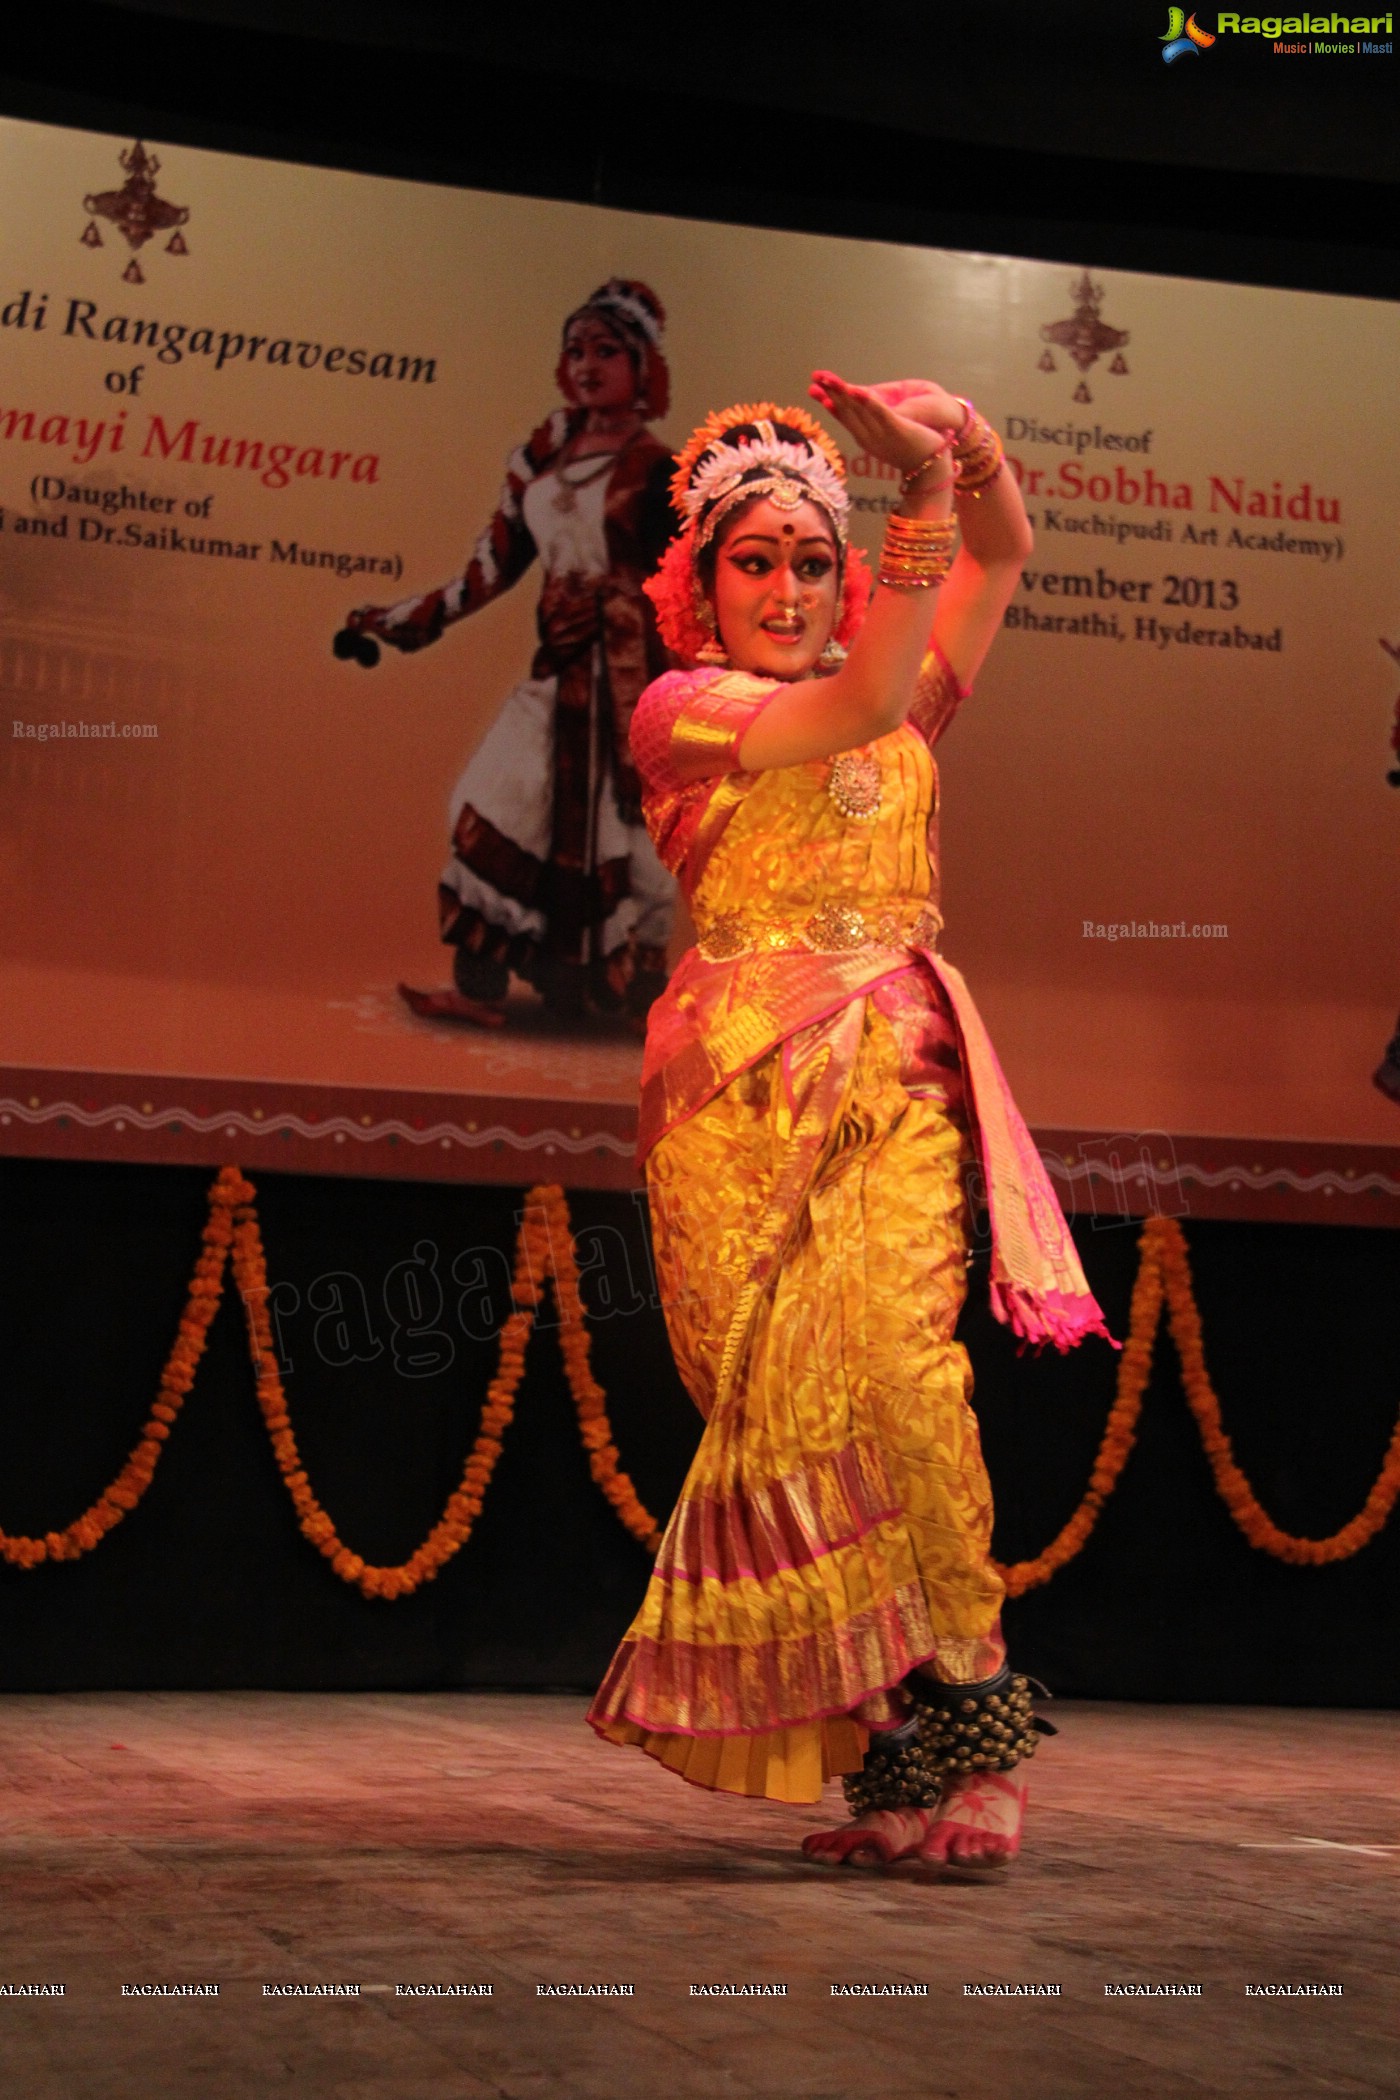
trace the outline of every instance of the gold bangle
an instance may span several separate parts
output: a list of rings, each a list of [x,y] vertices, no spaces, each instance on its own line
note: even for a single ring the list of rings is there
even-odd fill
[[[957,528],[954,519],[910,519],[893,512],[888,518],[877,573],[877,583],[896,589],[927,589],[941,583],[950,566]]]
[[[955,455],[959,468],[956,495],[975,498],[998,477],[1004,463],[1004,453],[999,434],[965,397],[959,397],[968,411],[968,419],[955,444]]]
[[[876,578],[877,583],[888,588],[904,590],[916,590],[936,587],[943,581],[951,564],[950,559],[935,563],[931,563],[916,571],[891,570],[882,563]]]
[[[957,525],[952,517],[928,518],[912,518],[895,511],[889,514],[886,521],[886,539],[912,547],[927,547],[951,542],[956,535]]]
[[[976,409],[974,403],[966,397],[955,397],[968,412],[963,425],[956,435],[954,442],[955,455],[961,457],[971,449],[977,438],[977,425],[985,422]]]
[[[977,499],[999,476],[1003,470],[1004,459],[999,446],[993,451],[989,452],[981,469],[972,475],[966,475],[960,479],[957,495]]]

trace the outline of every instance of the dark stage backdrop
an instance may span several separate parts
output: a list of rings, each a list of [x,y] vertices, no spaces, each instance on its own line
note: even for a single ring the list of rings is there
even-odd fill
[[[0,1686],[6,1689],[592,1687],[641,1596],[649,1564],[590,1482],[552,1331],[536,1334],[514,1424],[475,1535],[435,1584],[393,1605],[363,1600],[300,1537],[255,1404],[239,1308],[230,1283],[197,1382],[145,1501],[92,1555],[74,1564],[0,1573]],[[426,1533],[456,1481],[496,1359],[492,1340],[521,1191],[264,1175],[258,1193],[295,1425],[313,1485],[353,1549],[381,1562],[403,1559]],[[1394,1640],[1400,1522],[1350,1561],[1321,1571],[1292,1569],[1246,1546],[1215,1495],[1168,1341],[1163,1341],[1127,1473],[1084,1553],[1046,1587],[1007,1607],[1013,1658],[1062,1694],[1154,1700],[1376,1705],[1400,1702],[1400,1648]],[[33,1533],[67,1523],[110,1481],[144,1421],[180,1312],[205,1210],[206,1171],[14,1160],[0,1162],[0,1326],[8,1357],[0,1404],[0,1526]],[[1294,1532],[1329,1533],[1358,1510],[1379,1468],[1400,1390],[1393,1232],[1195,1222],[1186,1219],[1210,1366],[1245,1474],[1276,1521]],[[1083,1493],[1114,1387],[1116,1358],[1096,1343],[1067,1360],[1018,1358],[976,1285],[963,1325],[999,1513],[996,1551],[1006,1560],[1034,1554],[1048,1542]],[[641,1204],[622,1194],[572,1198],[593,1319],[594,1368],[607,1391],[622,1460],[655,1515],[670,1509],[701,1426],[674,1373],[652,1288]],[[1124,1334],[1138,1247],[1134,1224],[1078,1220],[1075,1237],[1115,1333]]]

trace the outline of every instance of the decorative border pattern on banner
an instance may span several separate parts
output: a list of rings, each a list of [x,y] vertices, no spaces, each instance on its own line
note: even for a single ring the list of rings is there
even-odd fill
[[[0,1154],[190,1165],[221,1164],[233,1139],[261,1170],[512,1184],[537,1178],[546,1160],[578,1187],[633,1188],[636,1115],[633,1106],[502,1095],[477,1096],[261,1082],[189,1080],[168,1075],[105,1074],[0,1067]]]
[[[519,1185],[534,1181],[545,1167],[571,1188],[635,1189],[636,1104],[539,1096],[472,1095],[0,1066],[0,1155],[191,1165],[223,1164],[231,1140],[238,1140],[251,1170]],[[1034,1136],[1067,1213],[1105,1221],[1146,1215],[1400,1227],[1400,1147],[1183,1135],[1156,1131],[1132,1133],[1036,1128]]]
[[[1062,1205],[1068,1213],[1113,1219],[1148,1215],[1400,1227],[1400,1148],[1338,1142],[1261,1140],[1151,1132],[1113,1134],[1038,1127],[1033,1133]]]

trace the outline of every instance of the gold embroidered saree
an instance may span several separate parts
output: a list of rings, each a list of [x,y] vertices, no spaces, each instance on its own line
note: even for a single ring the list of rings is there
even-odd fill
[[[989,1562],[992,1504],[972,1409],[967,1354],[952,1337],[967,1285],[965,1167],[978,1163],[992,1227],[992,1309],[1028,1341],[1066,1347],[1104,1328],[1055,1198],[960,975],[938,955],[937,774],[931,747],[962,697],[945,666],[930,656],[909,723],[858,752],[750,776],[737,767],[738,746],[774,683],[733,672],[669,673],[642,696],[632,734],[651,834],[690,899],[699,936],[652,1012],[643,1071],[641,1131],[662,1296],[678,1368],[707,1423],[642,1605],[589,1712],[605,1739],[637,1745],[699,1785],[787,1800],[816,1800],[827,1776],[859,1767],[869,1729],[895,1719],[890,1692],[919,1663],[954,1683],[988,1677],[1001,1665],[1000,1582]]]

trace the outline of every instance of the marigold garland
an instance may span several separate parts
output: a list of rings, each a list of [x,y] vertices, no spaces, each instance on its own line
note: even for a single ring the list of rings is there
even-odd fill
[[[368,1563],[346,1545],[312,1489],[303,1466],[289,1416],[271,1329],[265,1260],[251,1186],[234,1213],[233,1268],[245,1309],[258,1400],[275,1456],[303,1532],[343,1580],[358,1587],[365,1596],[395,1600],[433,1579],[468,1540],[501,1451],[501,1439],[511,1420],[548,1258],[548,1239],[539,1210],[527,1210],[518,1236],[513,1284],[514,1309],[501,1330],[498,1370],[487,1391],[478,1432],[459,1482],[429,1535],[404,1562],[391,1566]]]
[[[1118,1358],[1117,1392],[1083,1500],[1055,1539],[1036,1558],[1010,1565],[994,1562],[1011,1598],[1044,1583],[1083,1548],[1109,1495],[1113,1492],[1136,1438],[1138,1419],[1150,1373],[1163,1293],[1161,1269],[1149,1240],[1151,1220],[1140,1241],[1142,1255],[1132,1297],[1128,1338]]]
[[[556,1185],[536,1187],[529,1200],[540,1204],[544,1213],[556,1301],[561,1321],[561,1342],[568,1381],[589,1463],[590,1472],[626,1528],[654,1557],[661,1544],[661,1531],[638,1497],[630,1477],[621,1468],[606,1407],[606,1395],[591,1374],[591,1346],[580,1292],[572,1228],[564,1190]]]
[[[538,1186],[528,1196],[518,1235],[513,1283],[514,1308],[501,1331],[498,1371],[488,1390],[478,1433],[457,1487],[431,1533],[407,1560],[394,1566],[371,1565],[345,1545],[313,1491],[301,1462],[283,1391],[269,1317],[265,1261],[251,1188],[234,1213],[233,1267],[246,1310],[259,1401],[275,1455],[304,1534],[344,1580],[357,1586],[366,1597],[397,1598],[432,1580],[468,1541],[498,1459],[524,1369],[527,1345],[549,1278],[553,1277],[565,1365],[592,1474],[628,1529],[655,1553],[661,1536],[619,1464],[601,1389],[592,1378],[568,1210],[562,1187]]]
[[[1200,1318],[1195,1299],[1185,1238],[1178,1220],[1158,1217],[1146,1220],[1140,1240],[1141,1259],[1132,1299],[1129,1338],[1119,1359],[1117,1393],[1084,1500],[1051,1545],[1032,1560],[998,1567],[1011,1597],[1044,1583],[1083,1547],[1109,1494],[1116,1485],[1134,1441],[1143,1395],[1149,1379],[1164,1295],[1184,1389],[1212,1470],[1215,1486],[1240,1531],[1252,1546],[1296,1565],[1317,1566],[1349,1557],[1369,1542],[1385,1525],[1400,1495],[1400,1417],[1397,1422],[1380,1472],[1359,1514],[1329,1537],[1317,1539],[1288,1534],[1267,1515],[1237,1464],[1204,1361]]]
[[[1296,1565],[1319,1566],[1352,1556],[1384,1527],[1400,1495],[1400,1417],[1393,1431],[1380,1472],[1358,1515],[1325,1539],[1288,1534],[1267,1515],[1235,1461],[1232,1444],[1222,1425],[1219,1403],[1206,1370],[1199,1313],[1195,1301],[1186,1242],[1178,1222],[1169,1218],[1148,1221],[1168,1303],[1170,1329],[1177,1349],[1184,1388],[1210,1464],[1215,1485],[1233,1520],[1251,1545]]]
[[[187,1300],[151,1411],[138,1440],[117,1476],[87,1510],[61,1531],[50,1530],[42,1537],[12,1536],[0,1529],[0,1558],[26,1570],[47,1561],[75,1560],[93,1549],[139,1503],[151,1483],[164,1446],[192,1384],[206,1344],[208,1330],[222,1294],[224,1272],[232,1237],[231,1213],[245,1185],[238,1169],[225,1167],[209,1191],[209,1214],[202,1232],[202,1247],[189,1284]]]
[[[547,1283],[553,1282],[566,1372],[593,1478],[628,1529],[654,1556],[662,1535],[620,1464],[602,1390],[591,1373],[590,1346],[566,1196],[557,1184],[530,1190],[517,1239],[512,1310],[501,1329],[499,1362],[461,1479],[428,1537],[407,1560],[394,1566],[370,1565],[345,1545],[309,1484],[292,1430],[273,1342],[255,1189],[237,1167],[227,1166],[209,1188],[209,1212],[185,1307],[149,1418],[120,1473],[88,1509],[63,1530],[32,1537],[0,1533],[0,1558],[21,1569],[88,1553],[141,1501],[194,1379],[222,1293],[229,1254],[244,1306],[259,1404],[302,1530],[340,1576],[368,1597],[397,1598],[431,1580],[468,1540],[501,1451],[525,1365],[527,1345]],[[1400,1419],[1379,1474],[1358,1515],[1326,1539],[1289,1535],[1267,1515],[1238,1466],[1206,1368],[1185,1239],[1177,1220],[1153,1217],[1144,1223],[1127,1340],[1119,1360],[1117,1391],[1084,1498],[1056,1539],[1035,1559],[998,1567],[1012,1597],[1045,1582],[1082,1549],[1133,1448],[1165,1299],[1185,1391],[1221,1497],[1250,1545],[1296,1565],[1320,1566],[1352,1556],[1381,1531],[1400,1496]]]

